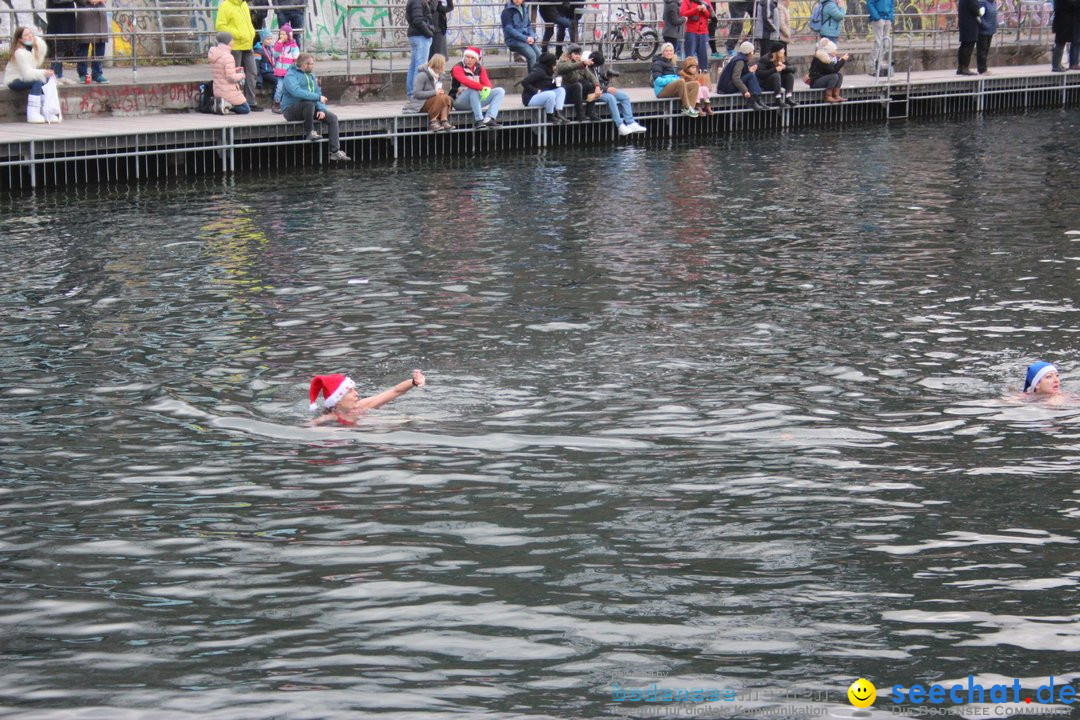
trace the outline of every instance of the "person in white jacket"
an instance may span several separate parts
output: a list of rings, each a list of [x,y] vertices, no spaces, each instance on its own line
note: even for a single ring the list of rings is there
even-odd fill
[[[51,69],[43,69],[48,49],[44,40],[35,34],[31,28],[19,25],[14,32],[11,46],[13,50],[11,59],[5,69],[3,81],[8,88],[14,91],[29,90],[27,109],[27,121],[33,123],[44,123],[45,119],[42,114],[43,86],[54,73]]]

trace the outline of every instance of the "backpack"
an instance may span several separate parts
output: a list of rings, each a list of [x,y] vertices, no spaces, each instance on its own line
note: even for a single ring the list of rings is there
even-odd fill
[[[816,4],[812,11],[809,21],[809,29],[814,32],[820,32],[824,21],[824,0],[822,0]]]
[[[213,86],[212,82],[207,82],[199,84],[199,90],[198,111],[202,113],[212,114],[214,111],[214,103]]]

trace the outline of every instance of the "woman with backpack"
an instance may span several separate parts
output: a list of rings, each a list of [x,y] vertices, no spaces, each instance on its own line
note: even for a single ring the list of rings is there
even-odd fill
[[[816,24],[813,13],[811,19],[811,29],[815,29],[813,25],[818,24],[819,38],[825,38],[837,44],[842,29],[842,25],[846,15],[846,7],[841,0],[822,0],[815,8],[815,13],[819,15],[819,19]]]

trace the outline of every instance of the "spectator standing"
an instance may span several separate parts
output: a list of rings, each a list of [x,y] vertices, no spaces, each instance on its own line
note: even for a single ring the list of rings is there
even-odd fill
[[[281,99],[284,86],[283,82],[288,70],[295,62],[300,52],[299,46],[293,36],[291,25],[287,23],[279,29],[277,40],[273,46],[274,66],[274,72],[276,83],[273,100],[272,111],[276,113],[281,113]]]
[[[505,44],[512,52],[520,55],[525,58],[527,65],[527,70],[531,72],[536,63],[540,53],[537,43],[537,36],[532,26],[527,9],[524,5],[524,0],[509,0],[501,13],[501,21]]]
[[[957,75],[975,75],[975,72],[969,68],[973,52],[977,43],[980,24],[980,15],[982,11],[977,0],[958,0],[957,10],[958,14],[959,46],[957,58]]]
[[[847,15],[847,7],[842,0],[823,0],[821,7],[821,37],[831,40],[834,45],[840,41],[840,32],[844,26],[844,19]]]
[[[456,64],[451,71],[452,79],[451,95],[453,99],[453,109],[458,110],[472,110],[476,129],[495,129],[502,126],[496,121],[505,93],[503,88],[493,86],[484,67],[480,63],[480,49],[473,46],[464,49],[462,61]]]
[[[768,54],[774,42],[779,40],[779,29],[780,25],[779,14],[779,0],[757,0],[755,16],[753,22],[753,33],[758,42],[758,46],[761,55]]]
[[[890,73],[889,58],[885,57],[886,38],[890,40],[889,46],[891,47],[891,36],[894,17],[894,0],[867,0],[867,6],[872,34],[872,45],[869,60],[871,75],[877,77],[888,77]]]
[[[453,102],[443,88],[442,75],[445,70],[446,57],[437,54],[418,68],[414,82],[414,93],[403,108],[405,112],[420,112],[427,113],[429,118],[429,128],[433,133],[453,130],[454,126],[447,120]]]
[[[233,50],[233,39],[230,33],[220,30],[216,35],[217,45],[208,50],[208,60],[211,67],[215,102],[214,109],[216,114],[224,114],[230,107],[234,114],[249,114],[250,107],[237,84],[245,81],[245,72],[236,65]]]
[[[1054,34],[1054,45],[1052,53],[1052,72],[1065,72],[1066,68],[1063,63],[1065,48],[1065,44],[1069,45],[1069,69],[1075,70],[1080,69],[1080,19],[1080,0],[1054,0],[1054,12],[1052,26]]]
[[[781,44],[777,44],[772,47],[772,52],[760,58],[756,72],[758,80],[764,92],[774,93],[776,107],[780,108],[784,103],[793,108],[798,105],[793,98],[793,90],[795,78],[795,73],[787,64],[785,48]]]
[[[687,57],[692,55],[698,58],[699,66],[708,68],[709,64],[708,23],[712,11],[709,3],[705,0],[681,0],[680,15],[686,19],[685,32],[685,53]]]
[[[435,30],[435,12],[432,0],[408,0],[405,9],[408,26],[407,34],[411,49],[409,66],[406,77],[406,95],[410,100],[413,96],[413,91],[415,75],[419,66],[427,61]]]
[[[562,2],[550,2],[543,0],[538,5],[538,11],[545,24],[545,28],[540,47],[541,54],[548,52],[549,43],[554,36],[556,42],[555,49],[555,56],[562,55],[562,42],[571,34],[572,18],[572,9],[568,0],[562,0]]]
[[[289,9],[277,9],[275,12],[276,18],[279,28],[287,25],[291,26],[294,38],[299,46],[303,47],[303,35],[305,24],[305,10],[306,5],[305,0],[278,0],[279,5],[291,4],[305,7],[300,7]]]
[[[74,84],[74,80],[63,77],[63,61],[74,61],[77,55],[78,45],[75,35],[77,31],[76,20],[76,5],[75,0],[46,0],[46,8],[51,11],[47,13],[47,25],[46,36],[51,45],[53,58],[52,70],[60,84]]]
[[[521,82],[523,89],[521,97],[522,104],[528,107],[537,107],[544,106],[547,122],[551,124],[566,124],[568,121],[563,113],[566,95],[566,89],[555,83],[555,70],[557,59],[553,54],[544,51],[539,57],[536,65]]]
[[[726,50],[728,55],[733,54],[737,45],[746,37],[745,19],[753,17],[753,7],[752,2],[740,0],[727,2],[730,16],[728,35],[726,43]]]
[[[779,47],[786,50],[792,39],[792,30],[789,0],[780,0],[777,5],[777,16],[779,21],[778,38],[773,44],[773,52]]]
[[[110,82],[104,77],[102,60],[110,31],[105,6],[107,0],[76,0],[78,11],[76,17],[76,31],[79,35],[77,47],[78,60],[76,69],[81,81],[87,83],[93,82],[103,84]],[[90,72],[88,75],[86,59],[89,52],[91,59]]]
[[[698,112],[694,109],[699,91],[699,83],[691,81],[687,82],[678,75],[674,62],[675,58],[674,46],[670,43],[663,43],[660,53],[653,61],[651,67],[654,94],[659,98],[679,98],[682,108],[682,114],[695,118],[699,116]]]
[[[678,57],[684,57],[684,46],[685,28],[687,19],[680,14],[681,0],[664,0],[663,13],[663,41],[673,45]]]
[[[255,37],[255,30],[251,20],[250,10],[246,0],[221,0],[218,6],[215,27],[218,32],[226,32],[231,35],[234,61],[245,72],[243,92],[246,101],[252,111],[260,111],[263,109],[257,105],[255,90],[256,79],[258,75],[256,59],[253,49]],[[86,0],[76,0],[81,2]]]
[[[988,63],[988,58],[992,40],[998,26],[996,0],[978,0],[982,11],[976,49],[976,58],[977,70],[980,75],[989,74]]]
[[[575,118],[576,122],[599,121],[600,117],[595,110],[595,103],[602,93],[597,79],[590,69],[593,64],[592,60],[584,58],[581,46],[575,44],[568,46],[566,53],[560,58],[555,71],[561,80],[561,86],[566,90],[566,102],[575,106]]]
[[[843,79],[841,70],[849,58],[848,53],[838,57],[836,44],[826,38],[822,38],[819,42],[810,66],[806,81],[812,89],[824,89],[824,99],[827,102],[835,103],[847,101],[839,94]]]
[[[44,123],[45,119],[42,113],[43,93],[43,86],[54,74],[51,69],[43,69],[46,60],[47,50],[47,43],[28,27],[20,26],[15,29],[11,43],[12,53],[4,72],[3,82],[10,90],[17,91],[29,90],[26,121],[37,124]]]
[[[314,120],[325,122],[329,129],[329,160],[334,161],[347,161],[352,159],[341,150],[339,140],[339,125],[337,116],[328,110],[326,105],[327,99],[323,94],[314,74],[315,61],[310,53],[301,53],[294,64],[290,67],[283,82],[282,109],[285,120],[292,122],[303,120],[306,137],[313,142],[321,139],[321,135],[314,129]]]
[[[441,54],[444,58],[448,57],[447,35],[448,25],[448,15],[454,8],[454,4],[453,0],[436,0],[435,7],[435,31],[429,52],[429,60],[436,54]]]
[[[587,58],[593,62],[592,71],[597,79],[602,91],[599,100],[607,104],[612,119],[621,135],[648,132],[645,127],[637,123],[633,115],[632,106],[629,96],[615,86],[614,79],[620,74],[607,68],[604,56],[598,52],[594,52]]]
[[[729,94],[738,93],[746,99],[747,106],[755,111],[766,110],[766,106],[762,103],[760,98],[762,91],[756,75],[757,65],[750,62],[754,51],[754,44],[749,41],[745,41],[737,47],[737,52],[724,67],[718,80],[717,91],[722,94]]]
[[[249,4],[251,21],[254,28],[259,31],[264,29],[270,5],[270,0],[248,0]]]

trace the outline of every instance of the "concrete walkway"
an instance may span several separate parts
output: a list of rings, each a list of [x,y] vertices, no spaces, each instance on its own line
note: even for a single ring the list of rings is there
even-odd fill
[[[241,116],[234,115],[220,116],[192,112],[184,113],[163,113],[130,117],[98,117],[70,120],[54,125],[33,125],[22,122],[0,123],[0,142],[13,143],[51,139],[101,137],[218,128],[232,126],[262,126],[285,122],[281,116],[267,111]],[[383,101],[330,107],[342,119],[366,119],[399,115],[402,111],[402,101]],[[947,82],[978,83],[982,79],[978,76],[957,76],[954,71],[938,71],[911,72],[910,81],[911,85]],[[1049,74],[1049,67],[1041,65],[996,67],[991,69],[992,77],[1020,77]],[[853,88],[886,85],[885,80],[877,80],[868,75],[851,74],[845,77],[844,88]],[[624,88],[634,102],[656,99],[650,88]],[[503,108],[521,108],[520,95],[514,92],[507,95]],[[892,85],[908,85],[907,74],[899,74],[892,79]],[[796,81],[796,90],[809,90],[801,81]]]

